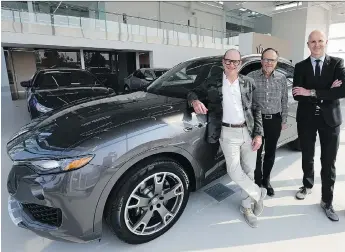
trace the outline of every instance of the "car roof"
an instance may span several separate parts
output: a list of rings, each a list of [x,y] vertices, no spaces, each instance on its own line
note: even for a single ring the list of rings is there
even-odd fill
[[[159,70],[157,71],[162,70],[169,70],[169,68],[141,68],[141,70],[155,70],[153,71]]]
[[[245,63],[247,62],[261,60],[261,54],[246,54],[248,55],[243,55],[241,59],[243,63]],[[188,60],[185,62],[191,61],[202,60],[206,60],[210,59],[219,60],[224,56],[222,55],[219,55],[215,56],[209,56],[195,57]],[[293,64],[288,60],[286,59],[287,58],[279,57],[279,62],[281,62],[291,65]]]

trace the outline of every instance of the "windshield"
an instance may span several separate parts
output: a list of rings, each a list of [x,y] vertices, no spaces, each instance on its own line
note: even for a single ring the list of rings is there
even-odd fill
[[[72,87],[77,87],[90,86],[101,85],[94,76],[89,73],[85,71],[68,71],[62,70],[64,71],[58,70],[60,71],[54,71],[44,72],[39,75],[36,81],[35,86],[43,89],[46,88]]]
[[[213,58],[200,59],[192,60],[181,63],[168,71],[159,78],[154,81],[147,89],[147,92],[173,97],[182,98],[186,98],[187,93],[191,90],[202,84],[208,76],[212,66],[222,66],[221,59],[220,57],[211,57]]]
[[[156,70],[154,71],[156,78],[157,78],[161,76],[168,71],[166,70]]]

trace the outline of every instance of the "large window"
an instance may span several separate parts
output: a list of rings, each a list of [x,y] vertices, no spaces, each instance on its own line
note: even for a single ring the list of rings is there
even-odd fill
[[[345,23],[338,23],[330,25],[329,34],[329,39],[328,43],[327,52],[329,55],[339,57],[344,59],[345,61]]]
[[[78,17],[90,17],[97,18],[98,6],[97,2],[93,1],[88,2],[66,1],[33,1],[33,8],[35,12],[46,13],[53,13],[57,15],[73,16]]]
[[[36,64],[38,71],[39,69],[54,68],[62,67],[73,68],[81,68],[80,52],[78,51],[68,51],[54,50],[42,49],[40,50],[36,50]]]

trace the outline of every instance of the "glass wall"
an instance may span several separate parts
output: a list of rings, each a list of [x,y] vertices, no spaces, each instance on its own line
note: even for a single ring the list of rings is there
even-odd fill
[[[268,16],[259,13],[248,9],[242,8],[231,10],[226,12],[226,25],[227,35],[231,37],[237,36],[241,33],[255,32],[264,34],[271,33],[272,27],[272,18]]]
[[[37,70],[41,69],[50,68],[64,67],[73,68],[81,68],[81,66],[80,51],[68,51],[49,49],[38,49],[40,50],[35,50]]]
[[[330,25],[329,32],[329,38],[328,42],[327,53],[332,56],[343,58],[345,61],[345,23],[338,23]]]
[[[27,1],[1,1],[1,7],[7,9],[19,10],[28,11],[28,6]]]

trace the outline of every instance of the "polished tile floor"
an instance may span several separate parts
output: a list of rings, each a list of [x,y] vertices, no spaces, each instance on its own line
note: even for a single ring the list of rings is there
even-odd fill
[[[321,191],[320,178],[320,148],[316,148],[316,184],[312,194],[304,201],[298,201],[294,199],[295,192],[301,185],[301,154],[285,147],[278,149],[273,175],[272,184],[276,190],[276,197],[265,200],[266,207],[259,221],[259,228],[255,229],[250,228],[244,221],[239,211],[240,193],[233,194],[219,203],[203,191],[217,182],[235,188],[229,177],[225,176],[192,195],[184,213],[174,227],[164,235],[150,243],[134,246],[123,243],[111,234],[109,230],[105,228],[102,240],[84,244],[76,244],[64,242],[57,242],[42,238],[27,230],[16,227],[11,221],[7,212],[7,197],[6,182],[11,163],[4,149],[1,152],[1,200],[2,204],[1,213],[1,246],[3,252],[75,252],[100,251],[104,252],[113,251],[218,251],[226,251],[247,252],[262,251],[266,252],[317,251],[344,251],[345,245],[345,123],[342,127],[340,148],[337,163],[337,180],[335,188],[334,207],[340,217],[340,222],[334,224],[325,217],[319,205]],[[3,99],[1,116],[2,120],[1,147],[3,148],[11,134],[17,130],[29,120],[26,108],[25,101],[7,102]],[[345,102],[342,113],[345,117]]]

